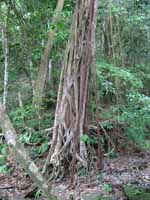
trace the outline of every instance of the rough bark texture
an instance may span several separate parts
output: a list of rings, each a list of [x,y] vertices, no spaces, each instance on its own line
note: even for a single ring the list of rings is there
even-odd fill
[[[16,132],[11,123],[8,116],[7,115],[4,108],[3,108],[1,104],[0,105],[0,124],[5,135],[5,138],[8,145],[10,149],[11,156],[12,156],[14,160],[16,160],[19,164],[31,178],[43,193],[43,194],[47,200],[57,200],[57,198],[51,194],[51,187],[46,181],[43,177],[35,163],[31,160],[29,156],[22,143],[17,139],[17,135]]]
[[[57,5],[54,16],[53,17],[50,29],[51,28],[48,35],[48,39],[47,44],[42,57],[41,60],[40,66],[37,78],[35,84],[35,93],[33,97],[33,106],[37,109],[39,110],[40,106],[42,102],[43,93],[46,79],[48,70],[49,58],[50,53],[53,46],[53,43],[56,32],[56,28],[58,20],[59,20],[60,14],[63,8],[64,2],[64,0],[58,0]]]
[[[72,158],[72,173],[74,174],[76,171],[76,162],[77,160],[81,162],[83,166],[87,167],[87,153],[85,143],[81,139],[84,133],[86,125],[86,121],[88,102],[89,77],[91,64],[92,64],[93,52],[93,39],[95,30],[96,6],[96,0],[78,0],[75,11],[74,18],[71,29],[71,33],[67,48],[66,50],[64,63],[61,74],[60,82],[57,99],[57,103],[55,115],[54,129],[51,147],[47,160],[47,162],[43,171],[45,173],[46,166],[50,161],[53,165],[59,174],[65,160],[69,160],[70,155]]]

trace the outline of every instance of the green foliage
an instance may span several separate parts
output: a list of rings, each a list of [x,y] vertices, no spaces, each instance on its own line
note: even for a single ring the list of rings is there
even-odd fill
[[[88,176],[88,169],[82,166],[78,167],[78,176]]]
[[[39,131],[45,128],[50,127],[51,124],[52,126],[52,121],[53,121],[51,113],[49,111],[47,112],[41,111],[40,118],[39,120],[36,116],[36,113],[34,109],[32,108],[32,104],[28,104],[18,108],[14,111],[11,111],[9,115],[13,123],[14,127],[22,131],[26,131],[26,128],[32,128]]]
[[[20,137],[20,141],[21,141],[26,144],[30,143],[30,140],[31,138],[28,132],[27,132],[23,134],[22,133]]]
[[[5,144],[1,144],[0,147],[0,173],[7,173],[8,172],[8,168],[6,164],[7,160],[7,145]]]
[[[87,134],[83,134],[85,135],[82,135],[81,140],[84,142],[88,144],[90,143],[90,138]]]
[[[143,189],[139,187],[137,187],[133,185],[127,185],[123,187],[125,188],[124,189],[126,196],[129,196],[127,197],[131,200],[138,200],[136,199],[141,200],[149,200],[150,196],[150,192]]]
[[[5,144],[1,144],[0,147],[0,153],[4,154],[2,155],[7,155],[7,145]]]
[[[2,155],[0,157],[0,165],[4,165],[6,162],[6,157]]]
[[[8,171],[8,169],[6,165],[2,165],[2,167],[0,164],[0,173],[7,173]]]
[[[100,93],[101,96],[106,95],[117,95],[118,90],[119,91],[119,95],[122,95],[123,97],[123,94],[127,93],[132,90],[137,91],[144,87],[143,86],[142,81],[136,77],[136,74],[130,72],[129,70],[121,68],[105,62],[98,62],[97,64],[98,68],[97,75],[98,76]]]
[[[94,136],[90,136],[86,134],[83,134],[81,138],[81,140],[87,144],[97,144],[97,137],[93,135]]]
[[[105,122],[105,121],[101,123],[101,126],[105,129],[110,130],[114,127],[113,126],[112,122],[108,121]]]
[[[38,154],[43,154],[44,153],[48,150],[49,146],[49,144],[47,140],[43,142],[40,147],[38,151],[40,153]]]
[[[36,145],[34,148],[33,153],[35,158],[35,154],[37,155],[41,155],[47,151],[49,147],[49,143],[50,139],[49,135],[45,133],[44,129],[52,126],[53,122],[52,116],[50,112],[44,112],[42,111],[40,115],[40,120],[37,116],[35,112],[32,108],[32,104],[28,104],[15,110],[10,113],[10,117],[12,121],[14,126],[19,133],[19,139],[25,144]]]
[[[41,197],[41,192],[42,191],[38,190],[35,195],[35,200],[39,200]]]
[[[149,96],[142,94],[143,88],[144,87],[143,83],[144,79],[140,75],[141,71],[139,69],[139,75],[136,71],[118,67],[108,63],[104,62],[97,62],[98,70],[97,72],[99,88],[99,94],[101,101],[105,104],[109,106],[100,108],[102,117],[105,119],[112,119],[121,123],[125,125],[124,132],[128,136],[129,140],[133,140],[135,144],[136,144],[140,147],[149,149],[150,145],[150,138],[149,134],[150,128],[149,123],[150,125],[150,100]],[[113,128],[113,124],[109,121],[102,125],[106,130],[110,130]],[[102,145],[105,143],[102,137]]]
[[[102,184],[103,178],[103,173],[101,173],[103,172],[99,173],[97,177],[99,184]]]
[[[131,139],[135,142],[141,147],[144,148],[148,148],[150,147],[149,144],[150,137],[149,133],[150,129],[150,98],[144,95],[142,95],[138,93],[132,93],[127,96],[128,100],[128,104],[123,108],[123,111],[121,115],[120,116],[120,121],[124,122],[126,124],[126,128],[125,131],[129,138],[130,139]]]
[[[113,189],[112,190],[112,185],[110,184],[105,184],[104,187],[105,191],[109,193],[111,193]]]
[[[14,126],[17,128],[23,128],[25,125],[25,120],[27,116],[32,116],[32,112],[31,105],[28,105],[24,107],[20,107],[14,111],[13,110],[10,114],[10,117],[12,121]]]

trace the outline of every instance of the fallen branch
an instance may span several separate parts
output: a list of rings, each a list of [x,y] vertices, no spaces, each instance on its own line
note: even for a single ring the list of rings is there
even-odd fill
[[[30,177],[33,181],[39,188],[43,193],[43,194],[47,200],[57,200],[57,198],[53,195],[51,193],[51,187],[46,181],[39,170],[35,163],[32,161],[22,143],[18,140],[16,132],[11,123],[8,116],[5,111],[5,110],[1,104],[0,105],[0,122],[2,129],[3,133],[4,131],[6,141],[10,149],[10,153],[14,160],[16,160],[19,164],[25,171]]]
[[[16,187],[14,186],[2,186],[1,188],[0,186],[0,190],[11,189]]]

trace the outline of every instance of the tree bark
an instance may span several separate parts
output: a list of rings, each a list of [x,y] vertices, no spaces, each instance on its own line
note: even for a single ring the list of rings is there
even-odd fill
[[[45,173],[46,166],[49,162],[53,164],[55,170],[57,168],[58,172],[63,168],[63,164],[66,157],[69,161],[69,156],[73,157],[72,158],[72,173],[76,172],[75,166],[78,159],[86,168],[87,166],[87,152],[85,144],[81,139],[84,133],[86,125],[86,121],[88,102],[88,94],[90,77],[89,77],[93,56],[93,36],[95,36],[95,31],[96,5],[96,0],[78,0],[76,6],[73,22],[72,24],[70,37],[66,51],[64,63],[62,69],[59,87],[58,92],[56,109],[55,114],[54,129],[51,147],[47,160],[47,162],[43,170]]]
[[[42,102],[42,100],[44,89],[46,79],[48,70],[49,58],[50,53],[53,46],[54,36],[55,38],[56,32],[57,23],[60,17],[60,14],[63,8],[64,2],[64,0],[58,0],[56,10],[55,10],[51,25],[50,30],[48,35],[48,39],[47,44],[42,57],[41,60],[40,66],[36,81],[35,82],[35,93],[33,97],[33,105],[36,109],[38,111]]]
[[[51,187],[46,181],[40,172],[38,168],[34,162],[32,161],[22,143],[18,140],[16,132],[11,123],[8,116],[5,111],[5,110],[1,104],[0,105],[0,122],[3,132],[4,132],[6,141],[10,149],[10,153],[13,159],[17,161],[19,164],[31,178],[43,193],[43,194],[47,200],[57,200],[57,198],[53,195],[51,193]]]

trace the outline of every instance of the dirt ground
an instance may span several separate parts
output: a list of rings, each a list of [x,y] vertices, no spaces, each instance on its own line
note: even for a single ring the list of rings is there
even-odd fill
[[[60,181],[58,180],[53,183],[52,191],[62,200],[68,200],[72,198],[76,200],[80,199],[89,200],[95,200],[102,196],[105,198],[111,197],[111,199],[118,200],[128,199],[124,193],[123,186],[128,184],[135,185],[140,188],[143,188],[150,191],[150,151],[146,151],[131,155],[126,156],[122,156],[112,159],[104,159],[104,169],[100,172],[92,171],[83,175],[79,176],[76,182],[76,187],[73,191],[68,189],[69,179],[62,180]],[[10,170],[10,174],[0,174],[0,200],[14,200],[33,199],[37,199],[42,200],[42,197],[34,197],[34,193],[38,194],[36,186],[32,182],[29,177],[29,176],[22,172],[19,168],[15,166],[13,162],[9,164]]]

